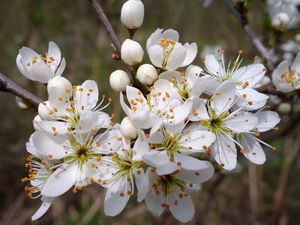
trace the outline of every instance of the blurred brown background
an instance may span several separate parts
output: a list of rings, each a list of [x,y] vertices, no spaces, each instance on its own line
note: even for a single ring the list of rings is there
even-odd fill
[[[111,112],[121,115],[118,98],[111,90],[108,84],[108,77],[112,71],[123,66],[121,62],[112,61],[110,42],[103,28],[98,22],[97,18],[88,0],[54,0],[48,1],[26,0],[0,0],[0,71],[37,95],[46,98],[45,86],[26,80],[18,71],[15,62],[19,47],[28,46],[41,53],[46,51],[48,42],[52,40],[58,44],[67,62],[65,76],[74,83],[80,83],[87,79],[94,79],[99,83],[101,94],[113,96],[115,100],[110,108]],[[202,191],[194,195],[194,200],[197,210],[194,218],[189,224],[225,225],[240,224],[286,224],[295,225],[300,224],[300,195],[299,128],[296,124],[294,129],[281,133],[271,132],[269,138],[279,151],[266,150],[268,160],[264,166],[253,166],[240,156],[240,171],[226,175],[218,173],[211,181],[204,184]],[[22,110],[17,105],[13,96],[5,93],[0,94],[0,225],[23,225],[27,224],[46,225],[95,225],[106,224],[123,225],[180,224],[167,212],[160,218],[152,217],[143,204],[137,204],[134,197],[121,215],[115,218],[105,217],[102,209],[104,192],[98,187],[88,187],[78,194],[69,193],[55,201],[51,209],[40,221],[30,222],[30,217],[40,205],[40,200],[31,200],[27,197],[21,179],[27,174],[24,165],[26,155],[25,144],[33,130],[32,121],[36,112]],[[200,54],[208,44],[224,47],[227,58],[236,56],[239,49],[245,50],[244,57],[250,60],[257,54],[247,39],[239,25],[221,0],[215,0],[209,8],[203,8],[201,0],[144,0],[146,12],[144,23],[134,38],[144,44],[147,38],[157,27],[166,29],[173,28],[180,32],[182,42],[197,42],[199,49],[199,57],[194,62],[201,65]],[[122,41],[127,37],[127,32],[118,19],[123,0],[99,0]],[[255,1],[253,10],[250,14],[251,24],[259,35],[269,34],[265,27],[264,9],[262,1]],[[293,120],[286,114],[282,120],[288,125]]]

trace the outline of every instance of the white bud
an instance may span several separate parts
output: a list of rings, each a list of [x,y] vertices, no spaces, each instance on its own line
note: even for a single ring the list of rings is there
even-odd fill
[[[272,26],[278,29],[281,29],[287,26],[290,20],[290,17],[285,13],[282,12],[277,14],[272,18]]]
[[[137,138],[138,133],[137,128],[136,128],[128,117],[124,117],[122,121],[120,127],[121,132],[123,136],[129,139],[133,139]]]
[[[141,83],[146,85],[150,85],[154,83],[155,80],[157,80],[158,74],[156,69],[153,65],[149,64],[144,64],[138,68],[137,72],[136,77],[139,81]]]
[[[287,114],[291,112],[292,108],[290,103],[284,102],[285,103],[281,103],[278,107],[278,111],[282,113]]]
[[[126,39],[123,43],[121,49],[121,59],[127,64],[131,66],[139,64],[143,59],[144,52],[141,46],[138,42],[128,39]]]
[[[38,107],[38,113],[41,119],[44,120],[50,120],[51,118],[50,113],[49,115],[50,111],[50,106],[49,101],[45,101],[45,102],[40,103]]]
[[[68,95],[66,96],[71,97],[72,95],[72,84],[66,78],[58,76],[59,77],[55,77],[49,80],[47,87],[48,93],[49,93],[52,88],[56,88],[55,89],[58,93],[59,94]]]
[[[114,91],[119,92],[125,91],[126,90],[126,86],[130,84],[130,79],[128,75],[125,71],[119,70],[115,70],[110,76],[110,85]]]
[[[136,29],[140,27],[142,25],[144,17],[144,6],[141,0],[128,0],[127,2],[123,4],[121,12],[121,22],[129,29]]]

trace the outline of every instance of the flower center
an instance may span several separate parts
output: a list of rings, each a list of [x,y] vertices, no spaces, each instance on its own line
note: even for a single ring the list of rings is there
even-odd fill
[[[179,188],[180,189],[182,194],[186,194],[185,186],[185,182],[181,180],[176,177],[177,171],[172,174],[168,175],[159,176],[156,180],[152,186],[152,187],[154,190],[154,192],[159,194],[161,190],[163,192],[165,196],[166,196],[174,191],[175,188]]]
[[[169,58],[175,46],[176,42],[173,41],[168,39],[163,38],[163,39],[160,40],[160,45],[163,49],[164,53],[164,58],[162,66],[162,68],[165,68],[167,64]]]

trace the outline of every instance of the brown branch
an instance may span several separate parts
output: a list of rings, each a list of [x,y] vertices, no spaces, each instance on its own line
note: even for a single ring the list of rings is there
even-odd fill
[[[119,56],[115,58],[120,58],[121,47],[121,43],[117,35],[107,17],[102,8],[100,4],[97,0],[89,0],[91,4],[96,12],[99,20],[104,26],[108,35],[110,38],[116,49],[116,54]]]
[[[38,106],[43,100],[29,92],[13,81],[4,75],[0,73],[0,91],[7,92],[19,97],[25,101],[28,104],[36,109],[38,108]]]
[[[269,70],[273,70],[274,69],[274,65],[272,61],[269,53],[267,49],[259,39],[253,30],[250,26],[248,22],[247,16],[245,12],[245,10],[241,10],[242,14],[238,11],[237,10],[233,4],[232,0],[224,0],[225,3],[229,9],[233,14],[236,18],[244,30],[246,34],[252,43],[252,44],[260,54],[261,56],[267,63]]]

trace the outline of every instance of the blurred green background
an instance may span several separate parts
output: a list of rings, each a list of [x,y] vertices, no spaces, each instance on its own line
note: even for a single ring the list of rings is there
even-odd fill
[[[123,67],[122,63],[111,59],[112,49],[104,28],[100,25],[88,0],[52,0],[48,1],[28,0],[0,0],[0,72],[46,100],[46,87],[25,79],[18,70],[14,61],[21,46],[28,46],[41,53],[46,52],[48,43],[51,40],[57,43],[67,61],[65,76],[74,83],[80,83],[87,79],[95,79],[100,87],[100,92],[114,98],[110,111],[116,113],[121,119],[121,112],[117,95],[113,93],[108,84],[108,78],[112,71]],[[280,136],[271,132],[270,137],[278,149],[277,153],[266,149],[268,159],[264,166],[253,166],[240,156],[240,171],[226,175],[218,173],[211,181],[204,184],[203,190],[193,196],[196,207],[195,217],[189,224],[225,225],[240,224],[300,224],[300,180],[299,147],[295,146],[299,141],[299,127]],[[54,225],[94,225],[107,224],[122,225],[181,224],[168,213],[159,218],[152,217],[143,204],[137,204],[135,198],[132,198],[122,214],[114,218],[105,217],[102,210],[104,193],[99,187],[88,187],[78,194],[69,193],[57,199],[46,215],[38,221],[30,223],[30,217],[40,205],[40,200],[31,200],[27,198],[21,179],[27,174],[24,166],[26,155],[25,144],[33,130],[32,121],[35,115],[35,111],[19,109],[13,96],[6,93],[0,93],[0,100],[0,225],[23,225],[27,224]],[[256,53],[239,25],[221,0],[215,0],[209,8],[203,8],[201,0],[145,0],[145,19],[142,27],[134,38],[144,45],[148,36],[157,28],[173,28],[180,32],[182,42],[198,42],[199,55],[194,63],[202,66],[201,52],[206,51],[204,45],[224,47],[227,58],[235,58],[240,49],[244,50],[245,61],[253,60]],[[99,0],[122,41],[128,37],[127,31],[119,21],[120,10],[124,0]],[[260,36],[269,34],[264,25],[264,9],[262,1],[255,1],[250,17],[251,24]],[[289,117],[285,116],[284,122],[290,123]],[[149,60],[145,53],[145,61]]]

